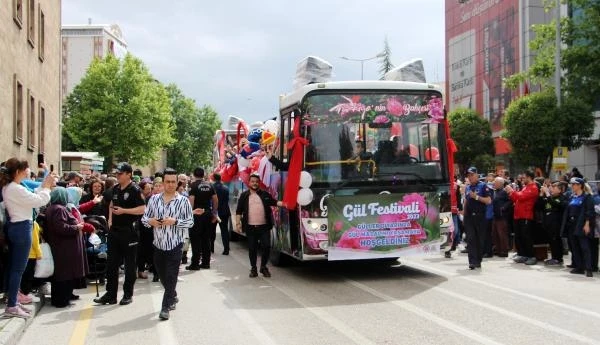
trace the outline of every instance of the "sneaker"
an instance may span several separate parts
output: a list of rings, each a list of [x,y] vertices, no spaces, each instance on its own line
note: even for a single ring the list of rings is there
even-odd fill
[[[208,264],[201,264],[199,267],[199,268],[204,269],[210,269],[210,265]]]
[[[271,274],[267,267],[261,267],[260,272],[260,273],[264,275],[263,276],[268,278],[271,277]]]
[[[187,270],[191,270],[196,271],[201,269],[200,265],[195,265],[191,264],[193,265],[189,265],[184,268]]]
[[[571,272],[569,273],[574,274],[583,274],[585,273],[584,270],[579,269],[575,268],[569,271]]]
[[[523,256],[518,256],[512,260],[516,263],[524,263],[529,260],[528,259],[528,258]]]
[[[137,275],[139,279],[148,279],[148,274],[145,272],[138,272],[138,275]]]
[[[18,294],[17,298],[17,302],[20,304],[31,304],[32,302],[32,297],[25,295],[19,291]]]
[[[19,306],[14,306],[16,307],[6,307],[4,315],[6,317],[17,317],[26,319],[31,317],[31,314],[28,313],[22,310]]]
[[[168,308],[163,308],[159,314],[159,319],[162,320],[168,320],[170,316],[169,314],[169,310]]]
[[[444,252],[444,256],[445,258],[449,258],[453,257],[451,255],[451,251],[448,251]]]
[[[593,274],[591,270],[586,270],[586,277],[593,277]]]
[[[250,278],[254,278],[258,276],[258,273],[256,267],[252,267],[254,268],[251,268],[249,276]]]
[[[555,259],[549,259],[544,262],[545,265],[552,266],[558,266],[562,265],[562,263]]]
[[[51,287],[50,283],[45,283],[38,288],[38,293],[41,295],[50,295],[51,293]]]
[[[528,258],[524,263],[527,265],[536,265],[537,263],[537,259],[534,257],[530,258]]]
[[[32,309],[29,308],[24,306],[21,304],[17,303],[17,306],[23,311],[30,314],[32,313]]]
[[[119,304],[122,305],[122,306],[131,304],[133,300],[132,301],[132,297],[128,296],[122,296],[124,297],[120,300]]]

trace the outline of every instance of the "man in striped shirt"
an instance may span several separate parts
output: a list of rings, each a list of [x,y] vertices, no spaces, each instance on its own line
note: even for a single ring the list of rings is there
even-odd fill
[[[182,249],[186,233],[193,224],[192,208],[187,198],[177,192],[177,172],[172,169],[165,169],[163,179],[164,191],[159,194],[153,195],[148,202],[142,221],[145,226],[154,228],[154,264],[161,282],[165,290],[163,297],[161,311],[158,317],[162,320],[169,320],[169,310],[174,310],[178,300],[176,290],[177,279],[182,255]]]

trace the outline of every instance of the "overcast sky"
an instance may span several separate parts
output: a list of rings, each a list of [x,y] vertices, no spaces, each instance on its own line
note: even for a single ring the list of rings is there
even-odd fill
[[[440,81],[444,79],[444,0],[262,0],[250,1],[230,0],[212,1],[190,0],[62,0],[62,25],[86,24],[91,17],[93,24],[118,24],[121,28],[130,52],[144,61],[154,76],[164,83],[176,83],[188,97],[194,98],[199,105],[206,104],[212,105],[224,120],[230,115],[240,116],[250,123],[274,116],[278,113],[278,96],[291,91],[297,62],[308,55],[317,55],[333,64],[334,80],[360,80],[360,62],[345,61],[338,57],[365,58],[374,56],[382,50],[386,34],[392,50],[392,61],[397,65],[414,58],[423,58],[428,81]],[[378,79],[378,63],[374,60],[364,63],[364,79]]]

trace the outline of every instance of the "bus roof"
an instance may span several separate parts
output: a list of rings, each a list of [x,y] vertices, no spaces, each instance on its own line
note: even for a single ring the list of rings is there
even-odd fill
[[[306,85],[288,94],[280,96],[280,109],[284,109],[300,102],[306,94],[314,90],[320,89],[321,90],[404,90],[408,91],[421,90],[434,90],[442,93],[442,88],[434,84],[398,81],[342,81],[338,82],[315,83]]]

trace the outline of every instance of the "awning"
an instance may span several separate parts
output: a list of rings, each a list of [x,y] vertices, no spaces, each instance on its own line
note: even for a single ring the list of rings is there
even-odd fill
[[[508,154],[512,152],[512,149],[509,141],[505,138],[500,137],[496,137],[495,139],[494,137],[494,143],[495,147],[496,155],[504,155]]]

